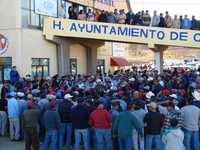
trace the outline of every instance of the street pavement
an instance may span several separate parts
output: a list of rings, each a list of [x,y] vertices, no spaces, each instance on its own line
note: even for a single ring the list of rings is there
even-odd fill
[[[24,146],[24,142],[11,142],[9,138],[7,137],[0,137],[0,150],[24,150],[25,149]]]

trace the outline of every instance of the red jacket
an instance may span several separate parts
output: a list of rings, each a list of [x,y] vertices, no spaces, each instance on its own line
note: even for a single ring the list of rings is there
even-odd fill
[[[92,127],[99,129],[107,129],[111,128],[111,121],[112,123],[111,115],[107,110],[103,109],[97,109],[91,113],[89,123]]]

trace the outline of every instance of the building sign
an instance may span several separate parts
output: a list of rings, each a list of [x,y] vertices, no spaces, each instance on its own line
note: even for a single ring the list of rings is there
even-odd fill
[[[105,4],[110,6],[114,6],[114,0],[97,0],[97,2]]]
[[[125,47],[122,43],[118,43],[114,42],[115,43],[111,43],[114,44],[112,46],[113,50],[112,48],[113,52],[113,56],[116,57],[124,57]]]
[[[106,23],[95,22],[91,22],[75,20],[64,19],[46,18],[44,22],[44,34],[48,40],[48,38],[52,39],[54,37],[52,36],[73,37],[81,38],[96,39],[108,41],[124,42],[131,43],[139,43],[153,45],[179,46],[184,47],[193,47],[200,48],[200,31],[189,30],[173,29],[165,28],[149,27],[129,25],[125,25]]]
[[[9,43],[8,45],[8,40],[4,35],[0,34],[0,53],[1,55],[5,53],[7,51],[8,47]]]
[[[57,17],[57,6],[58,8],[57,4],[57,0],[35,0],[35,13],[44,15],[48,16]]]

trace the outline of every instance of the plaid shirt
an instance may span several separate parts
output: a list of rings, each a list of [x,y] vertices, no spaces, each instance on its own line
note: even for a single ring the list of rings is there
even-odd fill
[[[166,117],[165,115],[164,126],[163,127],[164,129],[172,127],[170,125],[170,120],[174,118],[176,118],[178,121],[178,127],[181,127],[179,128],[183,127],[183,117],[181,111],[175,110],[172,111],[167,113]]]

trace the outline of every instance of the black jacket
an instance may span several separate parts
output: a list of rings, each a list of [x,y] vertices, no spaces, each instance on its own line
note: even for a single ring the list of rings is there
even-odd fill
[[[70,123],[71,121],[71,113],[73,104],[69,101],[68,100],[64,100],[59,104],[58,111],[61,119],[61,123]]]

